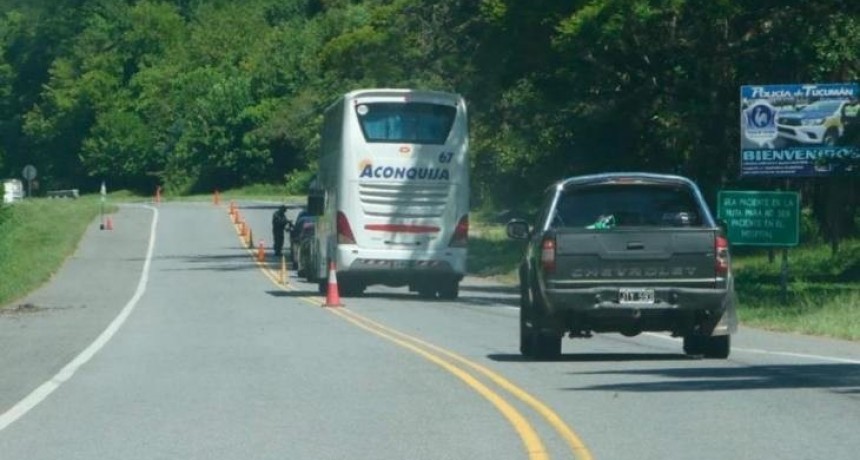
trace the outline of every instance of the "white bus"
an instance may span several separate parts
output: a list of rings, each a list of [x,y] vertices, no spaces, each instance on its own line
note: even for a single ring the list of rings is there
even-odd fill
[[[459,95],[443,92],[406,89],[363,89],[347,93],[326,109],[323,122],[318,177],[309,199],[309,212],[316,216],[316,238],[311,257],[316,268],[310,278],[319,282],[320,292],[326,292],[329,263],[334,261],[340,294],[344,296],[360,295],[368,285],[407,286],[423,297],[453,299],[458,296],[459,284],[466,271],[469,201],[468,122],[465,102]]]

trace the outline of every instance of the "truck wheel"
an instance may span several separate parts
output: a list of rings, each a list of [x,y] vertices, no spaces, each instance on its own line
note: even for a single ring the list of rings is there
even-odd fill
[[[683,350],[685,354],[690,355],[703,355],[704,345],[704,337],[697,335],[689,335],[683,337]]]
[[[727,359],[730,353],[730,335],[724,335],[722,336],[718,336],[708,337],[705,346],[704,353],[703,353],[706,358],[719,359]]]
[[[550,332],[540,331],[539,313],[542,309],[539,301],[527,285],[521,283],[520,331],[520,351],[522,355],[540,360],[557,359],[561,354],[562,335]]]
[[[706,358],[717,359],[726,359],[730,353],[730,335],[709,337],[697,335],[684,336],[683,343],[683,350],[688,355],[700,355]]]
[[[536,334],[535,333],[528,324],[528,319],[526,315],[525,309],[521,307],[520,310],[520,351],[523,356],[533,357],[535,353],[535,338]]]
[[[364,293],[365,287],[363,284],[357,281],[346,279],[348,280],[339,281],[339,290],[340,296],[345,297],[355,297]]]
[[[536,335],[536,349],[534,354],[537,359],[544,360],[550,360],[559,358],[561,354],[562,340],[562,336],[557,334],[543,332]]]
[[[436,292],[433,288],[426,285],[425,283],[421,285],[417,286],[416,290],[419,297],[426,299],[435,299]]]
[[[459,281],[456,279],[451,279],[449,280],[444,280],[441,288],[437,291],[440,299],[447,300],[453,300],[457,299],[459,292]]]
[[[519,314],[520,344],[520,351],[523,356],[532,357],[535,351],[535,333],[529,323],[533,324],[530,315],[532,306],[531,295],[531,291],[528,285],[521,278],[520,287],[520,310]]]

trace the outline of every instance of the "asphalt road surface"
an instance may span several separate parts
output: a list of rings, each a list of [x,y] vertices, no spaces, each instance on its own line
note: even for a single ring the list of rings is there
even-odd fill
[[[680,342],[658,333],[630,338],[614,335],[564,341],[564,356],[555,362],[532,362],[518,355],[517,295],[513,287],[467,277],[456,302],[421,300],[405,288],[370,287],[362,297],[342,298],[343,308],[326,307],[314,284],[302,283],[291,270],[284,275],[269,249],[263,263],[255,260],[257,250],[247,248],[224,204],[198,203],[123,206],[112,220],[115,229],[102,231],[94,221],[76,252],[49,284],[0,312],[0,460],[77,459],[592,459],[856,459],[860,453],[860,344],[741,328],[729,360],[701,360],[683,356]],[[255,246],[270,240],[273,203],[240,203],[238,212],[251,230]]]

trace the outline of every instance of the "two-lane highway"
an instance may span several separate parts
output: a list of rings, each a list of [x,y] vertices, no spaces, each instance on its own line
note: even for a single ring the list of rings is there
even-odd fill
[[[35,306],[55,304],[71,286],[85,285],[88,299],[67,302],[84,308],[49,308],[0,315],[0,362],[5,370],[0,392],[0,457],[4,459],[182,458],[433,459],[629,458],[646,459],[804,458],[853,459],[860,448],[860,344],[741,329],[729,361],[696,360],[682,355],[679,342],[658,334],[631,338],[614,335],[565,342],[561,361],[535,362],[522,359],[517,350],[517,303],[515,289],[478,279],[466,279],[457,302],[423,301],[403,288],[371,287],[363,297],[343,298],[344,308],[324,308],[315,286],[290,276],[287,287],[278,282],[279,262],[270,257],[260,265],[242,245],[223,205],[166,203],[156,208],[124,206],[114,218],[115,234],[92,229],[55,281],[24,301]],[[269,220],[275,204],[246,203],[239,206],[256,239],[270,240]]]

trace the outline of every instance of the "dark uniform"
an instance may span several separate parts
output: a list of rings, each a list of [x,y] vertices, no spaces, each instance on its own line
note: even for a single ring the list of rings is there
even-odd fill
[[[841,114],[841,119],[843,126],[843,131],[842,144],[851,146],[860,147],[860,100],[855,96],[843,106]]]
[[[291,227],[291,223],[286,215],[287,206],[281,205],[272,217],[272,226],[275,256],[281,256],[284,243],[285,232]]]

